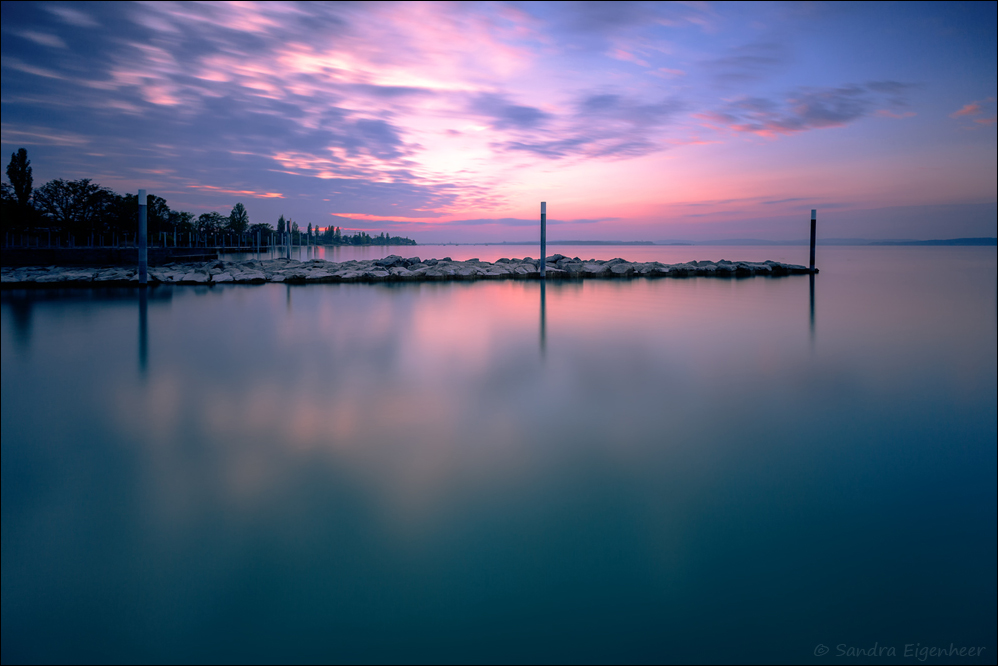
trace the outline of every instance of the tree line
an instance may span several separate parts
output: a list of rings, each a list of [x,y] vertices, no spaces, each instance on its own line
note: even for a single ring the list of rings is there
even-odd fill
[[[325,229],[319,236],[319,243],[326,245],[416,245],[415,241],[406,237],[392,236],[383,232],[376,236],[371,236],[365,232],[361,231],[351,235],[344,235],[341,228],[333,226]]]
[[[121,195],[88,179],[69,181],[55,178],[38,188],[33,187],[32,167],[25,148],[12,154],[6,170],[9,183],[2,183],[2,224],[4,232],[29,233],[43,230],[72,234],[78,237],[108,234],[135,234],[138,222],[138,199],[136,194]],[[251,224],[245,206],[237,202],[228,216],[212,211],[196,216],[191,212],[171,210],[165,199],[153,194],[147,194],[147,228],[150,239],[162,233],[194,233],[204,235],[224,233],[259,233],[267,240],[273,234],[291,233],[295,241],[301,242],[303,234],[315,244],[344,245],[416,245],[412,239],[383,234],[373,237],[363,231],[352,235],[343,234],[340,227],[330,226],[321,231],[310,223],[303,229],[295,222],[281,215],[276,226],[266,223]]]

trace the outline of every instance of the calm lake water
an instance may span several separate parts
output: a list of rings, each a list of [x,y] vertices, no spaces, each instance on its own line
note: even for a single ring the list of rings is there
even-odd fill
[[[0,308],[2,355],[2,661],[471,661],[917,662],[905,649],[985,647],[982,657],[927,657],[924,663],[994,663],[996,652],[996,439],[998,295],[995,248],[818,247],[820,275],[782,278],[537,282],[228,286],[90,290],[2,290]],[[807,248],[575,247],[551,249],[584,258],[779,259],[805,264]],[[536,255],[536,247],[405,248],[412,255],[462,258]],[[894,647],[897,657],[836,657],[838,650]]]

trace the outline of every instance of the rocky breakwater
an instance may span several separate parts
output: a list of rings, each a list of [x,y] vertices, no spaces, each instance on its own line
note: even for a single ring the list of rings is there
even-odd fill
[[[481,280],[486,279],[539,279],[539,260],[528,257],[521,259],[499,259],[493,263],[474,259],[455,261],[448,257],[437,259],[404,258],[393,255],[382,259],[330,262],[322,260],[300,261],[281,259],[234,261],[217,260],[201,263],[178,263],[148,268],[149,284],[297,283]],[[572,258],[556,254],[546,260],[546,276],[548,280],[600,278],[721,277],[779,276],[810,273],[808,267],[778,262],[702,261],[674,264],[655,262],[629,262],[623,259],[604,260]],[[0,273],[0,282],[4,287],[42,285],[69,286],[104,286],[138,284],[137,269],[122,267],[4,267]]]

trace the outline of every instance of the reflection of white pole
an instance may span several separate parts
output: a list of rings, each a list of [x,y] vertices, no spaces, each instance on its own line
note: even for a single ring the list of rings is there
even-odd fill
[[[541,202],[540,238],[540,278],[546,278],[546,202]]]
[[[147,290],[140,288],[139,295],[139,364],[140,372],[144,375],[147,369],[148,348],[147,295]]]
[[[139,217],[138,222],[138,259],[139,285],[147,285],[148,258],[147,249],[147,191],[141,188],[138,192]]]

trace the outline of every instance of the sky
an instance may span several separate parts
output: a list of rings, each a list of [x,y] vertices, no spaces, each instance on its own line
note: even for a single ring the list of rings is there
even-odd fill
[[[2,3],[2,152],[27,148],[36,187],[51,179],[89,178],[122,194],[145,188],[179,211],[228,213],[236,202],[244,203],[251,221],[275,223],[281,214],[305,225],[405,235],[422,243],[521,241],[537,237],[540,201],[547,201],[550,240],[640,240],[799,239],[808,236],[810,209],[817,208],[820,238],[936,238],[998,236],[996,3],[366,3]]]

